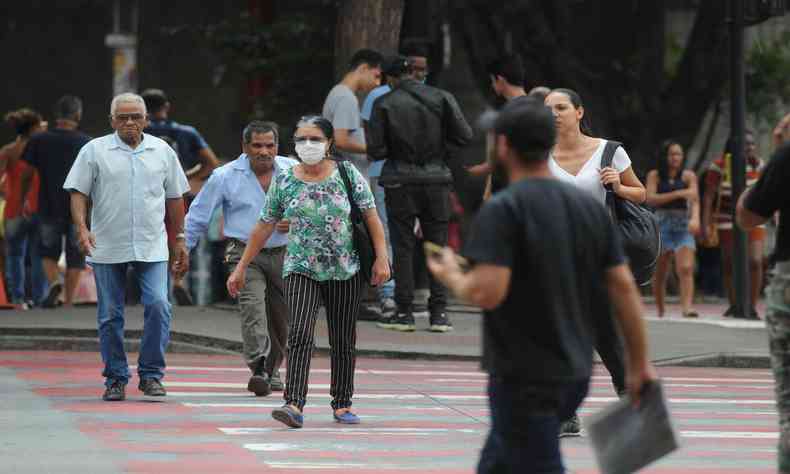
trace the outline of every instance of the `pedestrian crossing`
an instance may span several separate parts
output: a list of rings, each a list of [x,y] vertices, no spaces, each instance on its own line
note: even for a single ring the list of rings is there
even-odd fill
[[[363,423],[352,427],[333,422],[329,394],[329,361],[316,357],[311,373],[304,429],[290,430],[270,417],[271,410],[283,404],[281,393],[259,398],[245,391],[249,372],[236,357],[172,354],[164,382],[169,394],[163,403],[146,403],[136,389],[136,378],[130,382],[126,403],[109,404],[100,401],[100,363],[84,356],[64,355],[55,367],[43,356],[19,358],[17,375],[31,382],[34,392],[49,399],[54,409],[70,412],[83,431],[111,449],[121,449],[128,458],[127,472],[218,472],[213,466],[224,466],[224,472],[261,472],[286,473],[317,472],[394,474],[406,472],[443,474],[472,473],[489,428],[485,375],[472,362],[402,361],[382,359],[360,359],[357,364],[353,409]],[[643,472],[651,473],[773,473],[778,435],[771,374],[765,370],[661,367],[660,371],[681,449]],[[588,438],[564,438],[561,443],[566,465],[575,474],[598,472]],[[616,399],[607,374],[598,367],[592,381],[590,392],[579,413],[583,420]],[[6,360],[0,360],[0,366],[14,365]]]

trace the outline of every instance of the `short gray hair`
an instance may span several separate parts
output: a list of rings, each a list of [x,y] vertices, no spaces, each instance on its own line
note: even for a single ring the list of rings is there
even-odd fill
[[[142,106],[144,113],[147,113],[146,105],[145,102],[141,96],[136,94],[127,92],[118,95],[114,97],[111,103],[110,111],[110,115],[114,116],[116,111],[119,104],[124,103],[138,103]]]
[[[267,121],[257,121],[257,120],[249,123],[244,129],[242,134],[243,142],[247,144],[251,143],[254,134],[265,134],[271,132],[274,136],[275,144],[279,144],[279,127],[275,122]]]

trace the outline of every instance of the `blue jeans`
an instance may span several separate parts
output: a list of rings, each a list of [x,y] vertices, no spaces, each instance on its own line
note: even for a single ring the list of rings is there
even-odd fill
[[[390,259],[392,262],[393,254],[390,239],[387,214],[385,200],[385,191],[383,187],[378,184],[378,177],[370,177],[370,185],[374,195],[375,204],[378,214],[383,226]],[[377,288],[379,300],[382,301],[386,298],[394,298],[395,280],[393,278]]]
[[[559,441],[559,429],[561,421],[570,418],[584,399],[588,389],[589,380],[563,385],[549,384],[543,385],[491,376],[488,387],[491,416],[491,431],[481,453],[477,474],[560,474],[565,472],[561,457]]]
[[[102,375],[106,378],[107,387],[117,380],[126,385],[130,377],[124,346],[124,309],[127,269],[129,265],[133,266],[140,287],[142,304],[144,305],[144,325],[138,360],[138,374],[141,380],[147,378],[161,379],[164,375],[165,361],[165,351],[169,341],[171,316],[171,306],[167,297],[167,284],[168,266],[167,262],[129,262],[116,264],[104,264],[92,263],[96,282],[98,301],[98,329],[102,359],[105,365]]]
[[[31,292],[34,303],[39,304],[46,296],[48,289],[48,282],[43,270],[39,248],[40,234],[39,221],[36,215],[30,218],[19,216],[5,221],[5,235],[7,247],[6,272],[11,303],[17,304],[22,303],[25,299],[26,268],[25,263],[26,257],[29,253],[31,266],[30,271]]]

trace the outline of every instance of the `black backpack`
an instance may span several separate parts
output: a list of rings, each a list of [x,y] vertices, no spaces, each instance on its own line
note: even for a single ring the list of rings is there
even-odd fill
[[[657,219],[650,209],[617,196],[612,190],[611,186],[607,186],[606,201],[606,206],[620,234],[623,245],[631,270],[638,285],[642,286],[649,284],[653,275],[661,249],[660,234]],[[615,152],[623,144],[613,141],[607,141],[601,160],[601,168],[611,166]]]

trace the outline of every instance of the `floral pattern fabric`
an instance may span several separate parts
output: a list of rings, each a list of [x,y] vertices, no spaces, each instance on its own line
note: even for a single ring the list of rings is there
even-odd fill
[[[287,249],[284,261],[283,277],[293,274],[301,274],[317,281],[348,280],[359,271],[359,259],[353,244],[353,234],[350,216],[351,208],[342,177],[337,169],[324,181],[312,183],[302,181],[294,175],[294,166],[276,176],[269,189],[267,202],[260,215],[260,220],[270,223],[285,219],[290,221]],[[339,162],[337,166],[344,166],[351,182],[353,198],[362,211],[375,208],[373,195],[367,182],[360,172],[349,162]]]

